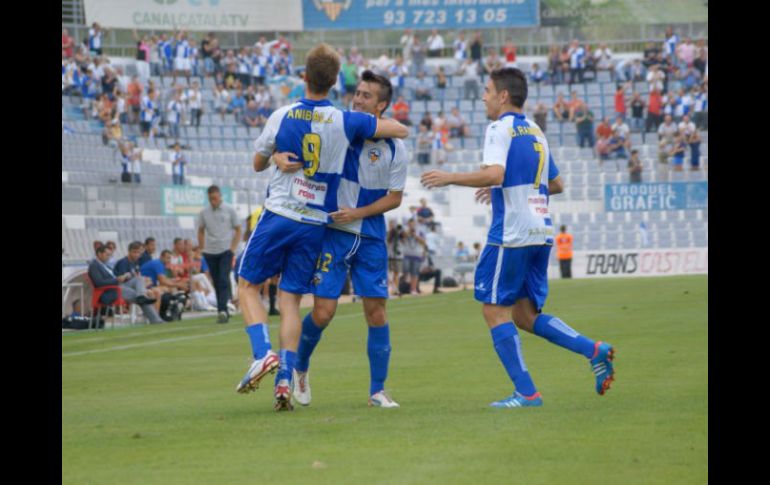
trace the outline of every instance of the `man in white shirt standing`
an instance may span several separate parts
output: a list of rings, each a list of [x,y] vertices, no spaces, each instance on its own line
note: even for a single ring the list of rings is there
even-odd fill
[[[440,57],[445,46],[443,38],[436,29],[433,29],[431,35],[427,40],[428,46],[428,57]]]

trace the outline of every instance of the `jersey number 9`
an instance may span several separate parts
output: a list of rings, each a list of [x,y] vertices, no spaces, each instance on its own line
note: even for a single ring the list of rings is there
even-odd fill
[[[304,175],[311,178],[318,170],[320,163],[321,137],[315,133],[308,133],[303,136],[302,142],[303,158],[306,164],[310,164],[304,168]]]

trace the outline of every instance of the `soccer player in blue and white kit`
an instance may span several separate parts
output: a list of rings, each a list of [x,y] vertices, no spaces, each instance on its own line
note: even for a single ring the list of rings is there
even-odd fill
[[[386,231],[384,213],[398,207],[401,203],[406,180],[407,154],[403,142],[398,139],[366,139],[350,145],[337,199],[340,209],[330,215],[334,222],[327,228],[313,283],[314,305],[312,312],[306,315],[302,323],[302,334],[297,354],[296,372],[293,381],[293,397],[300,404],[309,406],[311,399],[309,380],[309,360],[325,329],[333,319],[349,269],[356,294],[362,297],[365,318],[369,328],[367,347],[370,369],[369,406],[389,408],[400,407],[384,390],[391,350],[388,321],[385,308],[388,295],[388,255],[385,241]],[[379,118],[392,101],[393,89],[388,78],[364,70],[353,99],[353,109],[373,114]]]
[[[335,82],[340,68],[340,59],[335,50],[326,44],[322,44],[309,51],[306,61],[307,97],[277,110],[270,116],[262,133],[255,143],[254,169],[258,172],[264,170],[274,152],[288,152],[300,155],[298,162],[288,162],[275,159],[277,166],[270,181],[264,211],[246,247],[239,270],[239,294],[254,361],[235,390],[244,393],[256,389],[261,379],[280,364],[275,381],[275,410],[291,410],[291,381],[302,327],[299,312],[299,305],[302,295],[310,292],[315,266],[329,219],[328,214],[337,208],[336,199],[348,148],[373,137],[407,137],[408,129],[394,120],[380,120],[367,113],[344,112],[334,107],[326,98],[329,90]],[[272,351],[267,326],[267,314],[259,294],[260,285],[277,273],[281,273],[280,320],[280,357]]]
[[[487,128],[481,170],[469,173],[426,172],[421,179],[426,187],[439,187],[451,184],[480,188],[476,193],[477,200],[492,203],[492,221],[485,249],[479,259],[475,275],[475,299],[483,303],[483,315],[490,330],[495,349],[515,387],[513,395],[490,405],[501,408],[542,406],[542,399],[533,382],[525,364],[516,327],[535,334],[555,344],[582,355],[589,360],[595,376],[597,393],[603,396],[614,378],[613,360],[615,351],[610,344],[591,340],[580,334],[558,318],[541,312],[547,296],[547,270],[550,250],[553,244],[553,226],[548,210],[548,196],[562,192],[563,186],[543,131],[522,113],[527,96],[527,81],[522,71],[514,68],[504,68],[491,74],[485,90],[484,100],[488,117],[493,121]]]

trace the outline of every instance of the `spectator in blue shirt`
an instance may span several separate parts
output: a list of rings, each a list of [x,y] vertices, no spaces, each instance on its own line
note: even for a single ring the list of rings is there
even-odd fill
[[[234,113],[236,122],[240,121],[240,115],[246,107],[246,103],[244,95],[241,87],[238,87],[235,94],[231,99],[226,109],[227,113]]]

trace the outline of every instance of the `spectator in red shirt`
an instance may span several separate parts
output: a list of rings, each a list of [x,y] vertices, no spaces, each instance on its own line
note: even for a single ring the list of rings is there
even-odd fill
[[[502,50],[505,61],[505,67],[516,67],[516,47],[513,43],[512,39],[508,38],[505,45]]]
[[[625,84],[618,84],[614,98],[615,113],[616,117],[621,117],[625,122],[626,111],[626,107],[625,92],[627,85]]]
[[[137,76],[133,76],[131,81],[127,87],[128,98],[127,102],[130,121],[133,125],[138,122],[141,109],[141,102],[143,87]]]
[[[403,96],[399,96],[397,102],[393,105],[394,119],[407,126],[413,125],[409,118],[409,113],[410,109],[409,104],[405,101]]]
[[[569,111],[569,121],[574,121],[574,114],[577,108],[583,105],[584,101],[578,98],[577,91],[572,90],[571,97],[567,104]]]
[[[646,121],[645,132],[656,132],[662,120],[662,97],[660,93],[657,89],[653,89],[650,93],[648,103],[648,115]]]
[[[597,127],[596,130],[597,138],[601,139],[608,138],[612,135],[613,131],[611,126],[608,121],[608,117],[604,117]]]
[[[73,38],[68,35],[68,31],[65,27],[62,30],[62,53],[65,58],[71,58],[73,55],[73,49],[74,43]]]

